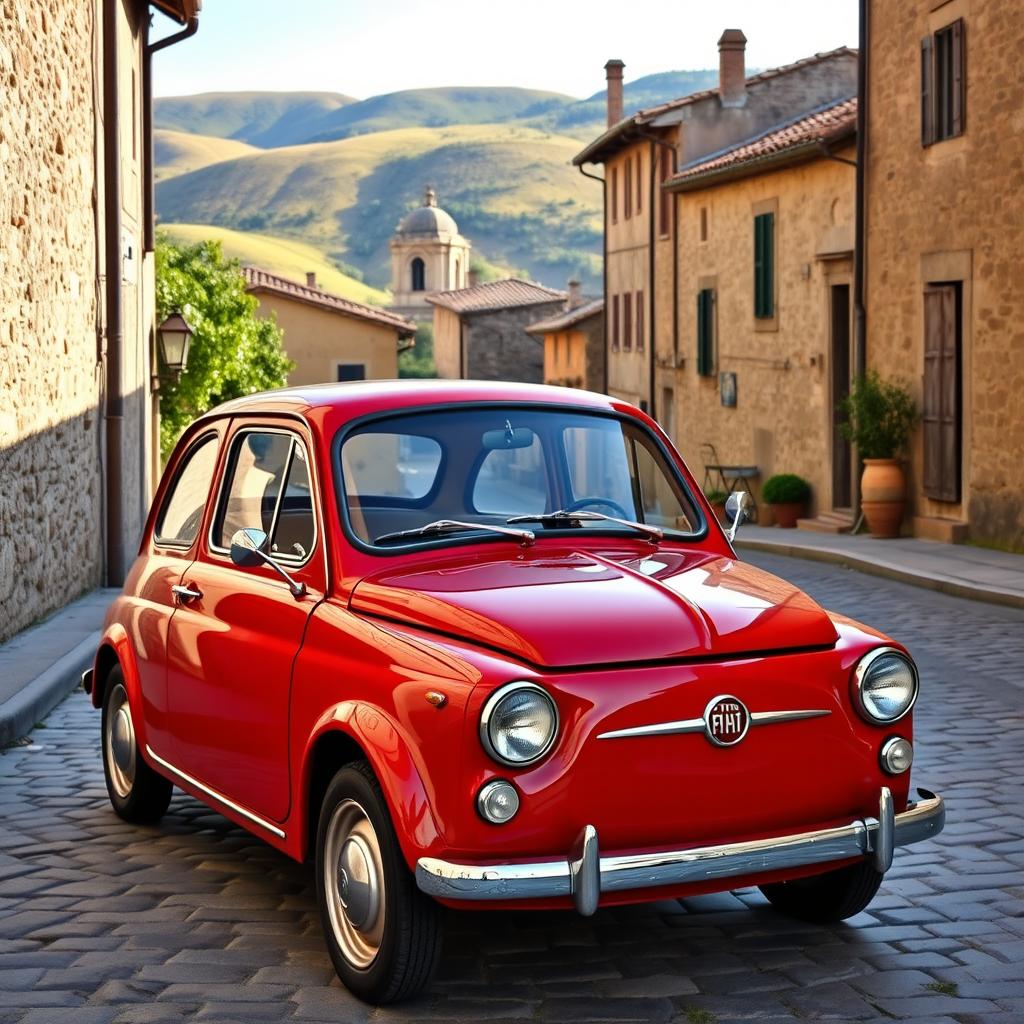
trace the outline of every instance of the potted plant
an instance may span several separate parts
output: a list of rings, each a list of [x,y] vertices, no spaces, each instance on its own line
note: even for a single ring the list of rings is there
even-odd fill
[[[849,394],[840,405],[846,420],[841,426],[842,435],[855,446],[864,465],[861,481],[861,504],[871,535],[881,538],[899,537],[906,501],[906,480],[899,454],[904,450],[918,418],[916,405],[906,385],[896,380],[883,380],[876,370],[869,370],[866,375],[856,380]]]
[[[775,521],[781,528],[794,528],[798,519],[804,514],[810,494],[810,486],[804,479],[795,474],[777,474],[767,479],[762,490],[762,500],[771,507]]]
[[[705,493],[705,498],[711,506],[713,511],[719,522],[725,522],[725,505],[728,495],[724,490],[716,489]]]

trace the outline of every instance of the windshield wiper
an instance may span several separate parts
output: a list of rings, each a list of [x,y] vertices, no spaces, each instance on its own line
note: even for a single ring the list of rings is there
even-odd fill
[[[523,515],[512,517],[506,520],[507,523],[539,523],[543,524],[565,522],[604,521],[634,529],[647,535],[652,539],[661,540],[664,535],[663,530],[655,526],[610,516],[587,510],[560,510],[555,512],[531,515]]]
[[[488,524],[472,523],[445,519],[429,523],[418,528],[387,533],[374,538],[374,543],[378,544],[390,541],[434,534],[442,534],[467,531],[486,531],[517,540],[524,546],[534,543],[535,535],[532,531],[515,529]]]

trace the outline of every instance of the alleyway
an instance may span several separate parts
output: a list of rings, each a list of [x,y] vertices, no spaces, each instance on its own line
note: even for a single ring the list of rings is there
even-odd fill
[[[417,1004],[371,1012],[339,987],[323,948],[307,872],[180,792],[159,828],[135,828],[118,821],[107,805],[98,746],[99,718],[80,692],[69,697],[32,736],[33,744],[0,753],[0,1024],[202,1021],[577,1020],[690,1022],[905,1019],[937,1023],[1010,1024],[1024,1018],[1024,611],[970,602],[826,565],[755,553],[749,560],[792,579],[828,606],[886,629],[909,645],[921,667],[923,686],[917,719],[915,782],[941,792],[948,800],[947,828],[939,839],[900,853],[872,908],[849,923],[827,927],[800,925],[773,914],[756,890],[600,913],[586,921],[567,914],[450,915],[445,959],[437,983]]]

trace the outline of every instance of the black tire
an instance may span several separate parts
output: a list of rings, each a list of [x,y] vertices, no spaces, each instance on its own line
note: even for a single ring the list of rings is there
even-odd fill
[[[864,910],[876,895],[883,877],[869,861],[863,862],[823,874],[793,881],[761,885],[760,890],[776,909],[788,915],[806,921],[818,923],[834,922],[854,916]]]
[[[144,760],[139,749],[128,703],[121,666],[115,666],[107,677],[103,702],[101,727],[102,755],[107,791],[113,809],[122,819],[134,823],[152,823],[160,819],[166,811],[171,798],[173,787],[171,782],[153,770]]]
[[[376,1006],[411,998],[429,983],[441,954],[441,907],[418,890],[404,860],[379,783],[366,762],[356,762],[339,770],[326,790],[319,817],[316,847],[316,888],[321,921],[328,950],[340,980],[359,998]]]

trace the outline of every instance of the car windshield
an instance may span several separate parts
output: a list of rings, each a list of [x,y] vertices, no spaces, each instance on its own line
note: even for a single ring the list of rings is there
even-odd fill
[[[341,489],[347,523],[358,540],[387,551],[413,544],[450,544],[468,540],[509,540],[509,536],[487,527],[509,527],[532,531],[539,539],[546,534],[584,531],[638,536],[693,535],[703,524],[686,487],[654,437],[639,423],[606,415],[535,407],[469,407],[391,416],[364,423],[347,434],[339,448]]]

